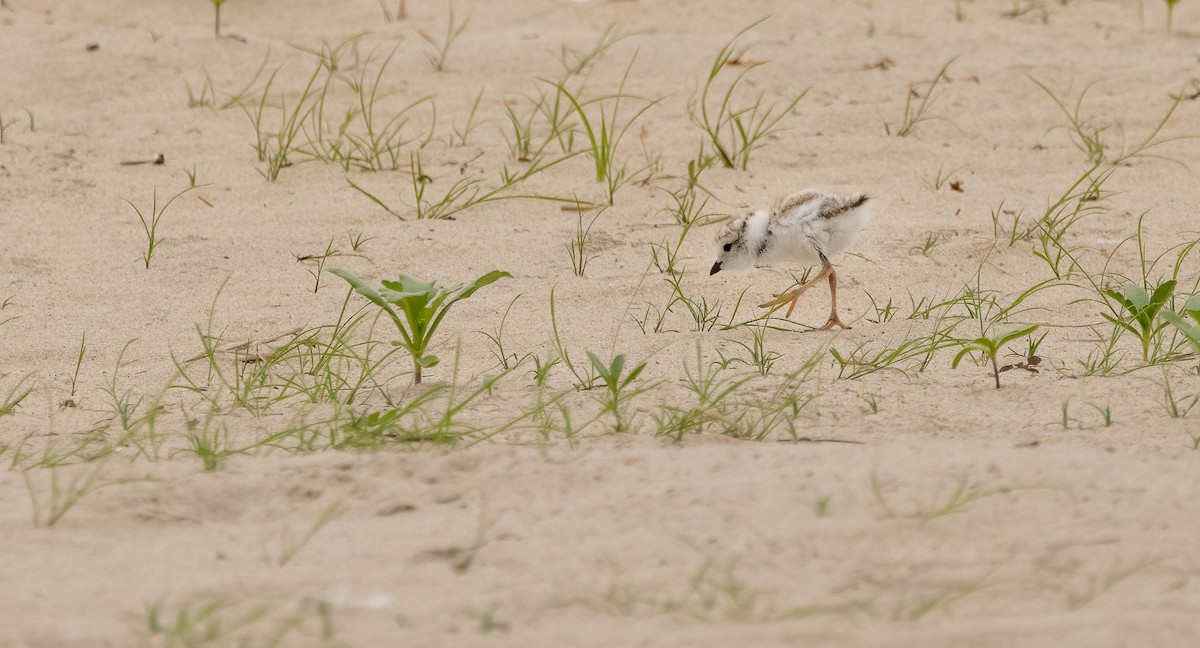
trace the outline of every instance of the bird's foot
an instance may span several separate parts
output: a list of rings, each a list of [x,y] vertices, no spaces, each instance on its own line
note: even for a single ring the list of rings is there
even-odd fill
[[[796,289],[776,296],[774,299],[759,305],[760,308],[772,308],[781,305],[785,303],[789,303],[789,307],[785,315],[785,319],[789,317],[794,309],[798,300],[808,289],[810,285],[803,285]]]
[[[847,330],[851,328],[843,322],[841,321],[836,312],[833,312],[830,316],[826,323],[817,330],[832,330],[835,326]]]
[[[770,301],[759,305],[760,308],[773,308],[786,303],[789,304],[785,315],[785,319],[790,317],[796,305],[799,296],[790,296],[787,294],[781,295]]]

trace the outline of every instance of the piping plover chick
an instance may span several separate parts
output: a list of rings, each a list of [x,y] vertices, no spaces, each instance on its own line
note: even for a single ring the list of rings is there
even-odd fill
[[[829,318],[820,330],[828,330],[834,327],[849,328],[838,316],[836,295],[837,275],[829,257],[845,250],[868,220],[870,209],[867,194],[843,195],[833,194],[807,189],[788,196],[773,210],[762,209],[732,220],[717,237],[717,257],[709,275],[725,270],[734,270],[790,262],[812,265],[819,263],[822,268],[815,276],[796,288],[759,306],[768,308],[791,302],[785,317],[790,317],[799,297],[815,284],[827,277],[831,294],[831,310]]]

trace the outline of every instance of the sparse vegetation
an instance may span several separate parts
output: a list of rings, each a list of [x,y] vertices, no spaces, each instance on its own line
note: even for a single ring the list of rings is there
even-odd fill
[[[596,221],[602,213],[602,209],[597,211],[595,215],[584,225],[585,209],[581,204],[577,210],[577,227],[575,233],[566,246],[571,263],[572,270],[576,277],[584,277],[589,262],[594,258],[594,253],[589,250],[590,237],[591,230]]]
[[[19,379],[7,389],[0,401],[0,418],[12,413],[26,400],[33,391],[32,381],[30,376],[26,376]],[[0,377],[7,378],[7,374]]]
[[[660,100],[642,100],[642,106],[625,119],[621,118],[621,104],[623,100],[627,102],[638,99],[625,94],[625,87],[636,60],[636,55],[630,62],[615,93],[609,97],[601,97],[589,100],[575,96],[562,82],[554,86],[568,101],[573,108],[587,138],[589,155],[594,163],[596,181],[605,187],[608,204],[613,204],[617,190],[638,175],[651,169],[652,163],[631,172],[628,159],[619,157],[619,147],[631,127],[651,108]],[[596,105],[595,111],[590,117],[584,105]]]
[[[913,133],[917,126],[924,122],[932,120],[946,120],[946,118],[929,113],[938,97],[939,85],[945,80],[948,69],[959,57],[954,57],[945,63],[924,88],[923,92],[911,86],[906,94],[903,117],[895,124],[884,123],[886,134],[906,137]],[[914,99],[918,100],[915,104]]]
[[[761,91],[753,101],[741,104],[741,87],[752,85],[746,77],[751,71],[765,62],[743,60],[744,50],[739,53],[735,49],[739,39],[767,19],[762,18],[739,31],[723,46],[714,59],[699,94],[689,105],[690,118],[702,131],[706,142],[714,156],[727,168],[748,169],[751,153],[765,145],[772,136],[782,130],[780,122],[793,111],[807,93],[807,89],[784,98],[782,103],[765,103],[766,93]],[[716,86],[726,68],[736,65],[740,67],[722,91]]]
[[[26,469],[21,472],[30,500],[33,513],[33,523],[35,527],[53,527],[85,497],[97,491],[110,486],[127,482],[130,480],[108,477],[109,467],[105,461],[96,461],[87,466],[69,469],[53,466],[41,469]],[[71,477],[64,479],[60,477],[62,472],[74,473]],[[41,479],[44,473],[47,479]]]
[[[285,522],[275,542],[264,548],[264,559],[270,564],[280,567],[287,565],[308,543],[318,532],[348,510],[346,506],[342,501],[337,501],[325,507],[301,533],[295,536],[290,525]]]
[[[6,120],[2,112],[0,112],[0,145],[4,145],[6,142],[5,132],[16,123],[15,118]],[[32,114],[30,114],[30,119],[31,129],[32,131]]]
[[[395,11],[391,10],[387,0],[378,0],[386,22],[401,21],[407,18],[406,0],[396,0],[397,4]]]
[[[1012,367],[1000,368],[997,362],[997,356],[1002,348],[1008,343],[1020,338],[1031,334],[1038,327],[1034,325],[1023,329],[995,336],[982,336],[969,341],[960,341],[964,348],[955,356],[952,366],[956,368],[963,358],[968,355],[977,352],[981,353],[992,366],[996,389],[1000,389],[1000,372]]]
[[[1055,104],[1063,114],[1067,121],[1065,128],[1069,133],[1072,143],[1083,153],[1088,164],[1097,167],[1104,165],[1119,166],[1141,158],[1160,159],[1172,161],[1177,160],[1159,153],[1157,149],[1173,142],[1196,138],[1194,134],[1167,136],[1161,134],[1184,99],[1185,92],[1169,95],[1171,101],[1163,115],[1143,139],[1129,146],[1124,140],[1125,132],[1118,122],[1103,122],[1082,115],[1083,105],[1087,94],[1095,84],[1085,85],[1071,107],[1046,85],[1033,77],[1029,77]],[[1109,135],[1115,132],[1120,134],[1122,141],[1116,145],[1110,144]]]
[[[470,22],[472,16],[468,15],[460,22],[456,22],[455,17],[454,2],[447,2],[447,20],[445,34],[439,38],[431,35],[421,30],[417,30],[418,35],[430,46],[425,55],[434,71],[439,72],[443,71],[451,49],[459,37],[466,29]],[[404,11],[402,5],[397,15],[403,15]]]
[[[152,191],[152,202],[149,210],[145,212],[135,204],[126,199],[126,203],[133,208],[143,229],[146,240],[146,250],[141,254],[145,269],[149,269],[151,261],[157,249],[160,239],[158,233],[158,226],[167,209],[179,198],[196,187],[188,187],[173,196],[160,206],[157,196],[157,186]]]

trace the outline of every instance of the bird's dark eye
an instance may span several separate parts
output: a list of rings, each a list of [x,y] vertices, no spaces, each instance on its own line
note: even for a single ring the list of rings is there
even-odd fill
[[[725,244],[723,247],[723,251],[727,252],[731,251],[732,247],[732,244]]]

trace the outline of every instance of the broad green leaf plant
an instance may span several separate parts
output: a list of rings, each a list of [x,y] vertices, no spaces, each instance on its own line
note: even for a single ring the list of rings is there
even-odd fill
[[[1191,345],[1196,354],[1200,356],[1200,294],[1189,298],[1181,311],[1189,316],[1192,321],[1188,321],[1180,314],[1168,309],[1162,309],[1160,317],[1171,324],[1182,333]]]
[[[1135,335],[1141,343],[1144,361],[1149,361],[1150,346],[1156,334],[1165,327],[1166,323],[1158,321],[1158,315],[1172,298],[1176,285],[1176,280],[1168,280],[1161,284],[1150,293],[1145,288],[1131,283],[1125,285],[1120,293],[1106,288],[1103,293],[1122,307],[1124,311],[1123,318],[1101,312],[1101,315],[1118,327]]]
[[[421,384],[422,370],[438,365],[439,357],[426,352],[433,335],[452,306],[456,303],[473,295],[477,290],[511,274],[496,269],[471,282],[447,288],[440,288],[435,281],[423,282],[401,274],[396,281],[383,280],[381,289],[374,289],[353,274],[339,269],[330,269],[329,272],[344,279],[351,287],[385,312],[392,320],[400,335],[400,341],[394,343],[405,348],[412,357],[414,372],[413,384]]]

